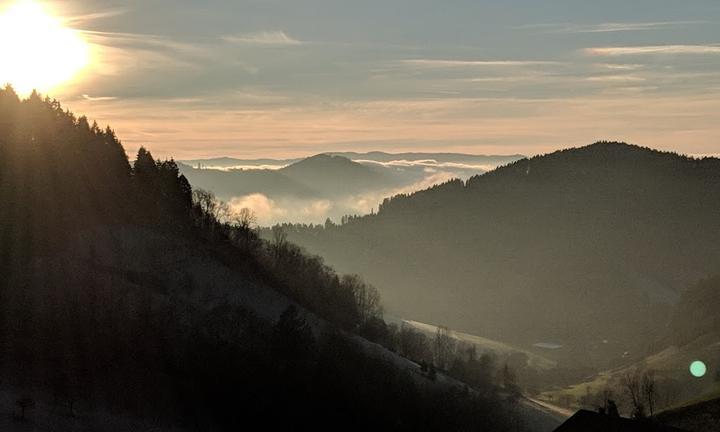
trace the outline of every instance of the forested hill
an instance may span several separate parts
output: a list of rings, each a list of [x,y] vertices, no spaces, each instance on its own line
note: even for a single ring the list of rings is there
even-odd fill
[[[143,148],[131,166],[115,133],[63,110],[59,103],[33,95],[22,101],[9,87],[0,91],[0,332],[0,427],[21,430],[240,430],[259,424],[268,429],[289,429],[510,430],[506,409],[491,382],[470,393],[456,382],[422,373],[418,365],[360,337],[364,336],[392,347],[393,332],[383,321],[376,291],[356,277],[341,277],[316,257],[308,256],[279,234],[270,242],[261,241],[252,229],[252,215],[232,212],[210,193],[192,189],[173,161],[157,161]],[[117,423],[119,417],[132,422]]]
[[[515,342],[553,341],[574,348],[581,356],[593,347],[615,347],[614,353],[643,351],[667,322],[668,305],[676,301],[682,289],[720,269],[720,160],[713,158],[696,159],[620,143],[603,142],[518,161],[463,182],[453,181],[418,193],[387,198],[376,215],[351,219],[348,224],[320,229],[288,227],[290,239],[325,257],[336,269],[360,273],[379,288],[390,310],[401,315]]]

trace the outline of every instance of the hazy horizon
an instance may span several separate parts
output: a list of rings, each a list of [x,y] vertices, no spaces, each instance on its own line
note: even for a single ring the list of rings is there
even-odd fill
[[[304,159],[323,154],[331,154],[342,153],[342,151],[327,150],[329,151],[311,152],[304,152],[293,154],[280,154],[274,157],[264,157],[260,155],[252,156],[242,153],[224,153],[210,154],[200,157],[189,159],[182,159],[172,156],[168,156],[180,162],[195,162],[227,158],[240,160],[248,162],[253,161],[269,160],[278,161],[295,161]],[[568,149],[581,147],[594,143],[588,142],[583,144],[571,145],[563,147],[549,148],[548,150],[530,154],[518,153],[491,154],[489,153],[473,153],[447,152],[450,154],[461,154],[469,156],[509,156],[514,155],[529,158]],[[688,153],[678,150],[670,148],[666,149],[658,149],[651,146],[647,146],[636,144],[648,148],[676,153],[680,155],[697,158],[711,157],[720,158],[720,152],[714,153]],[[409,150],[406,152],[396,152],[370,149],[360,152],[363,154],[377,152],[381,152],[393,155],[405,153],[436,154],[439,152],[433,152],[421,150],[417,151]],[[260,168],[248,165],[249,166],[238,166],[237,169],[278,169],[288,165],[270,165]],[[228,168],[217,166],[207,166],[203,165],[203,168],[210,169],[226,169]],[[129,154],[131,161],[135,155]],[[618,142],[626,142],[623,139]]]

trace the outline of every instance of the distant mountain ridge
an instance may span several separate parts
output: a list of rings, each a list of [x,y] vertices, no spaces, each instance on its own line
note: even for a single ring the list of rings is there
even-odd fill
[[[377,151],[363,153],[353,152],[330,152],[328,154],[346,157],[352,160],[369,160],[381,162],[389,162],[397,160],[406,160],[410,161],[427,160],[434,160],[439,162],[462,163],[474,162],[485,164],[493,164],[502,165],[525,157],[519,154],[511,155],[481,155],[458,153],[431,153],[419,152],[389,153]]]
[[[302,159],[260,159],[252,160],[221,158],[183,161],[179,164],[182,172],[194,186],[212,191],[222,199],[235,202],[259,212],[261,224],[269,225],[280,222],[323,223],[329,218],[338,222],[346,215],[360,215],[369,213],[377,207],[383,199],[401,192],[413,192],[455,178],[465,179],[517,159],[519,156],[481,156],[445,153],[409,153],[393,154],[378,152],[365,153],[324,153]]]
[[[342,157],[319,154],[276,169],[237,169],[223,170],[202,168],[203,164],[198,161],[200,168],[195,168],[185,163],[180,163],[181,170],[195,186],[211,190],[224,199],[254,193],[263,193],[271,196],[310,197],[325,197],[349,191],[357,193],[389,184],[394,186],[397,182],[385,173]],[[220,162],[227,159],[210,160]],[[260,160],[266,163],[272,160]]]
[[[560,341],[581,353],[594,353],[586,348],[608,340],[618,342],[616,350],[640,350],[662,331],[671,304],[676,301],[682,289],[720,268],[720,159],[695,159],[625,144],[604,142],[517,161],[466,181],[453,181],[418,192],[385,200],[377,214],[354,220],[346,225],[322,230],[290,229],[290,239],[319,254],[343,271],[359,273],[378,286],[394,313],[522,344],[549,339]],[[618,352],[597,353],[600,358],[614,357]]]
[[[513,155],[482,155],[458,153],[409,152],[403,153],[391,153],[379,151],[369,152],[324,152],[316,155],[303,158],[289,158],[285,159],[267,158],[248,159],[244,158],[222,157],[181,160],[180,162],[194,167],[201,166],[216,168],[231,168],[239,166],[287,166],[318,155],[340,156],[355,161],[359,160],[364,161],[389,162],[400,160],[414,161],[423,160],[435,160],[439,162],[461,163],[472,162],[487,165],[491,164],[502,165],[525,157],[519,154]]]
[[[204,167],[207,169],[232,169],[238,167],[258,167],[254,169],[260,169],[264,166],[282,167],[301,161],[303,158],[291,159],[274,159],[270,158],[248,159],[241,159],[229,157],[219,157],[215,158],[195,159],[179,161],[179,162],[194,167]]]

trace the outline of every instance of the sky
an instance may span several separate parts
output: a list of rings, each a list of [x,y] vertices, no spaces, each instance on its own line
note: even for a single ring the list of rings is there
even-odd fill
[[[689,154],[720,154],[720,3],[716,0],[556,0],[550,1],[528,0],[151,0],[65,0],[41,2],[92,45],[92,61],[74,80],[47,92],[73,111],[114,127],[130,154],[143,144],[157,156],[184,159],[219,156],[288,158],[330,151],[441,151],[480,154],[537,154],[607,139]]]

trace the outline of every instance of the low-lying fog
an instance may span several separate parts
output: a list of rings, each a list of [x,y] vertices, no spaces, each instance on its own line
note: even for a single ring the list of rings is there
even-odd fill
[[[258,225],[265,226],[288,222],[293,223],[323,224],[328,218],[338,223],[344,215],[365,215],[377,210],[383,199],[399,194],[415,192],[455,178],[466,179],[493,169],[498,166],[520,158],[520,156],[484,156],[449,154],[413,154],[391,155],[383,153],[356,154],[320,155],[305,159],[277,160],[268,159],[248,160],[225,158],[185,161],[181,162],[181,169],[193,186],[209,190],[230,204],[232,209],[250,208],[256,213]]]

